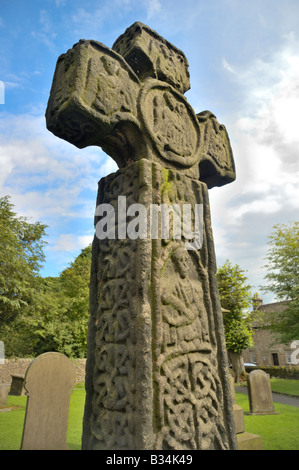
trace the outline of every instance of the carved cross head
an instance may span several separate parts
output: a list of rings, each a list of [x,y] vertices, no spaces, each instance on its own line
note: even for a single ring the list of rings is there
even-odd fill
[[[206,183],[209,188],[226,184],[235,179],[235,165],[228,135],[224,126],[220,124],[211,112],[206,111],[196,114],[183,94],[190,88],[188,64],[185,54],[144,24],[137,22],[127,29],[116,41],[111,49],[94,40],[81,40],[58,59],[46,113],[47,128],[57,136],[66,140],[79,148],[95,145],[100,147],[115,160],[119,167],[124,167],[142,158],[158,161],[166,168],[180,169],[184,174],[197,178]]]

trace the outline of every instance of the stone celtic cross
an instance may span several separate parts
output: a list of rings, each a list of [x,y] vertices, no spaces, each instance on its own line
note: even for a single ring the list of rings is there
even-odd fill
[[[235,179],[234,161],[226,129],[209,110],[196,114],[183,95],[190,87],[187,59],[182,52],[144,24],[134,23],[110,48],[93,40],[82,40],[58,59],[46,114],[47,126],[50,131],[80,148],[92,145],[99,146],[117,162],[119,170],[99,181],[97,205],[109,204],[116,210],[115,225],[119,224],[124,211],[132,204],[167,206],[201,205],[203,209],[202,243],[199,249],[186,250],[185,238],[141,237],[95,237],[93,244],[90,297],[90,314],[86,379],[86,398],[82,449],[172,449],[181,450],[214,449],[236,449],[236,444],[221,309],[215,276],[216,267],[207,189],[229,183]],[[118,196],[126,196],[126,206],[120,209]]]

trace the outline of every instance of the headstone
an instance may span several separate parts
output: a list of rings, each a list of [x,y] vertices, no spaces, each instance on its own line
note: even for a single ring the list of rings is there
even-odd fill
[[[28,395],[26,410],[21,449],[24,450],[68,450],[66,442],[67,436],[69,406],[70,398],[75,382],[75,368],[73,364],[67,357],[62,354],[54,352],[48,352],[37,357],[29,366],[25,375],[25,386],[27,397]]]
[[[255,415],[280,414],[275,411],[272,396],[272,392],[270,382],[270,376],[265,372],[259,369],[253,371],[248,374],[247,379],[248,397],[249,395],[250,414]]]
[[[0,405],[5,405],[7,401],[9,391],[10,387],[10,385],[8,384],[0,384]]]
[[[235,383],[234,376],[230,374],[229,376],[230,382],[233,405],[233,409],[237,439],[237,446],[238,450],[262,450],[262,440],[261,436],[246,432],[245,431],[244,412],[242,408],[236,403],[235,390]]]
[[[252,450],[262,450],[262,440],[261,436],[246,432],[244,432],[237,435],[238,450],[247,450],[245,451]]]
[[[12,379],[9,395],[21,396],[25,395],[24,384],[24,374],[15,374],[11,375]]]
[[[83,449],[164,449],[168,450],[233,449],[237,447],[230,390],[222,316],[216,280],[216,266],[209,205],[208,188],[229,183],[235,179],[234,162],[227,131],[211,112],[206,111],[196,114],[184,96],[190,85],[187,59],[181,51],[142,23],[134,23],[115,43],[111,49],[94,40],[82,40],[58,59],[46,114],[47,126],[50,131],[80,148],[96,144],[115,160],[120,169],[99,181],[95,221],[96,234],[93,241],[86,383],[86,399],[82,445]],[[155,210],[161,217],[160,221],[154,218]]]
[[[245,431],[244,416],[244,412],[243,410],[236,402],[234,382],[234,377],[230,374],[229,376],[231,389],[233,405],[233,410],[235,423],[236,431],[237,434],[243,433]]]

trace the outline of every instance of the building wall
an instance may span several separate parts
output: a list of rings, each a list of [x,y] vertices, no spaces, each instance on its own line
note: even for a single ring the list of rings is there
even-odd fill
[[[260,366],[286,366],[291,365],[291,355],[292,351],[291,344],[280,344],[276,341],[275,336],[266,327],[268,318],[271,324],[271,316],[276,313],[282,313],[287,308],[288,302],[284,301],[267,304],[263,304],[261,299],[257,297],[258,302],[254,308],[256,311],[261,313],[260,320],[257,319],[253,325],[253,330],[254,332],[253,337],[254,347],[248,349],[243,352],[243,356],[244,362],[253,362]]]
[[[254,362],[260,366],[272,366],[276,365],[283,366],[291,365],[290,359],[290,355],[292,350],[289,344],[284,345],[275,343],[275,337],[267,330],[258,328],[254,330],[253,339],[254,343],[254,347],[246,349],[243,353],[243,358],[244,362]]]

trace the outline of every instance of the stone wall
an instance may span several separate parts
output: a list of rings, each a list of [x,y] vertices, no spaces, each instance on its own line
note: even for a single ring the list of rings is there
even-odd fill
[[[30,363],[32,362],[33,358],[27,358],[25,359],[5,359],[4,364],[0,364],[0,384],[10,384],[12,379],[11,380],[11,375],[16,374],[25,374],[26,371]],[[86,359],[72,359],[76,369],[76,382],[85,382],[85,369]]]
[[[254,329],[253,338],[254,346],[245,350],[242,355],[245,362],[254,362],[261,366],[286,366],[291,364],[288,361],[288,357],[292,350],[290,344],[280,344],[276,342],[274,337],[269,330],[263,329]]]
[[[72,360],[76,368],[76,382],[85,382],[85,373],[86,359],[74,359]]]
[[[260,298],[260,304],[257,309],[260,314],[253,323],[253,338],[254,346],[245,350],[242,354],[244,362],[254,362],[261,367],[276,366],[290,366],[291,364],[290,355],[292,351],[291,344],[279,344],[275,336],[266,326],[271,323],[273,314],[280,314],[288,307],[288,302],[284,301],[267,304],[262,304],[262,300]]]

